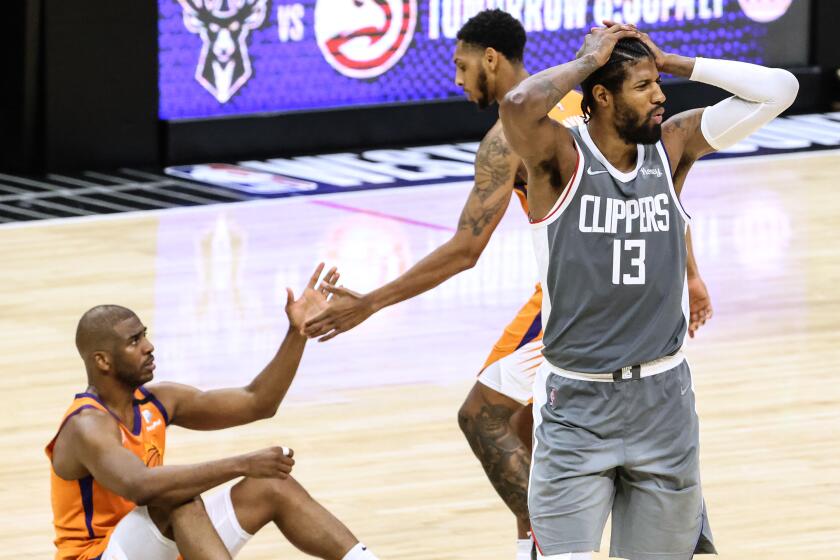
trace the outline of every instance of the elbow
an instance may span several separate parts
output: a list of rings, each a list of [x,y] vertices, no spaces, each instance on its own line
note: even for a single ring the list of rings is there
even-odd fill
[[[789,71],[781,69],[776,69],[775,76],[778,94],[777,101],[781,112],[785,110],[791,106],[795,100],[798,94],[800,85],[798,79]]]
[[[254,420],[261,420],[273,418],[276,414],[279,408],[279,403],[272,405],[267,405],[259,408],[255,411]]]
[[[142,476],[133,476],[127,482],[124,497],[138,506],[145,506],[149,505],[160,506],[164,506],[169,504],[166,493],[160,485],[152,468],[147,467]]]
[[[128,500],[139,506],[153,505],[158,501],[159,497],[155,491],[150,487],[151,485],[140,482],[130,482],[125,496]]]
[[[513,115],[520,114],[526,110],[529,100],[527,94],[518,88],[514,88],[504,96],[500,104],[500,111],[509,115]]]
[[[470,254],[466,254],[458,257],[457,264],[457,269],[456,274],[460,273],[473,268],[477,263],[478,257]]]
[[[473,268],[477,263],[481,252],[471,250],[467,250],[462,254],[461,259],[461,267],[462,271],[468,270]]]
[[[451,257],[451,262],[455,263],[454,270],[455,274],[465,271],[474,267],[477,263],[482,251],[483,247],[474,247],[472,243],[465,241],[463,237],[457,235],[453,240],[453,251],[450,253]]]
[[[800,86],[798,79],[790,72],[785,70],[784,72],[784,81],[787,94],[783,101],[786,108],[790,107],[795,100],[798,94]]]

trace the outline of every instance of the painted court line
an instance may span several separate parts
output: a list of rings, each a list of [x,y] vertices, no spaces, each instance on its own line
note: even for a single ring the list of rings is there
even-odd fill
[[[394,221],[402,223],[439,231],[456,232],[455,228],[412,219],[398,215],[360,208],[335,202],[324,200],[310,200],[309,203],[321,206],[332,208],[349,212],[362,214]]]

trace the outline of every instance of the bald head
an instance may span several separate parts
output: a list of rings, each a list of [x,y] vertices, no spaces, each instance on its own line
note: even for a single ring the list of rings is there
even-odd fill
[[[116,305],[99,305],[85,312],[78,323],[76,334],[76,346],[82,358],[87,361],[93,352],[103,350],[111,350],[120,338],[115,329],[116,325],[128,319],[137,317],[135,313],[129,309]]]

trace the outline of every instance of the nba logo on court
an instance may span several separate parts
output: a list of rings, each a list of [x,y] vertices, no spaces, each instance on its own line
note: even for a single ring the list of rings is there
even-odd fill
[[[251,31],[261,26],[265,19],[268,0],[178,0],[183,8],[183,18],[185,27],[191,32],[197,34],[201,37],[203,44],[195,75],[196,80],[221,103],[225,103],[252,77],[252,69],[247,46],[247,39]]]
[[[402,58],[412,40],[417,21],[417,0],[318,0],[315,7],[314,24],[317,43],[327,62],[338,72],[348,77],[364,79],[379,76],[388,70]]]

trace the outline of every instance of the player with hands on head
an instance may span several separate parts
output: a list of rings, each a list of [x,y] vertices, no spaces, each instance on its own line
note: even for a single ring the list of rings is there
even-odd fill
[[[511,90],[499,105],[505,138],[527,167],[533,239],[543,287],[543,361],[534,384],[534,449],[527,504],[539,557],[554,560],[587,560],[598,547],[607,517],[612,514],[611,557],[644,560],[656,558],[689,559],[696,553],[714,552],[699,476],[699,434],[691,373],[681,349],[686,331],[700,326],[711,314],[710,304],[688,310],[686,233],[690,219],[679,199],[688,172],[698,158],[744,139],[792,105],[799,87],[795,77],[787,71],[741,62],[693,58],[661,51],[648,35],[631,26],[608,21],[587,35],[576,59],[527,77]],[[665,96],[660,86],[660,72],[714,85],[734,94],[717,104],[682,112],[665,120]],[[560,127],[547,116],[554,104],[580,85],[585,123],[573,128]]]
[[[274,357],[252,381],[243,387],[204,391],[187,385],[166,382],[149,385],[155,375],[154,347],[146,335],[147,329],[133,311],[117,305],[99,305],[85,312],[78,324],[75,343],[87,370],[88,387],[76,396],[46,450],[51,469],[51,491],[58,560],[175,560],[180,554],[187,560],[233,558],[257,530],[272,522],[293,545],[309,555],[330,560],[376,560],[342,523],[310,496],[290,474],[294,465],[293,450],[278,446],[197,464],[163,465],[167,425],[199,430],[218,430],[273,417],[295,377],[307,339],[301,332],[306,320],[326,307],[329,287],[339,278],[333,267],[316,288],[325,265],[320,264],[299,299],[287,288],[286,312],[290,328]],[[206,496],[202,493],[243,476],[241,481]]]
[[[531,543],[528,537],[530,526],[527,504],[527,486],[531,455],[531,423],[530,404],[534,374],[540,362],[542,290],[538,284],[533,295],[506,328],[482,367],[477,381],[458,411],[459,425],[493,486],[516,518],[518,559],[530,560]],[[324,311],[306,323],[305,334],[326,341],[353,328],[383,308],[417,296],[475,265],[515,195],[528,215],[526,172],[521,158],[511,150],[498,120],[480,143],[475,159],[475,179],[452,237],[394,280],[366,294],[361,294],[344,287],[328,287],[333,297]],[[526,37],[522,24],[502,10],[485,10],[470,19],[459,32],[453,59],[456,84],[464,90],[469,100],[483,109],[497,102],[529,75],[522,60]],[[580,93],[571,91],[551,108],[551,119],[556,123],[575,123],[580,121]],[[692,302],[706,302],[698,306],[698,311],[710,306],[708,294],[692,257],[689,261],[689,277],[693,279],[690,294]]]

